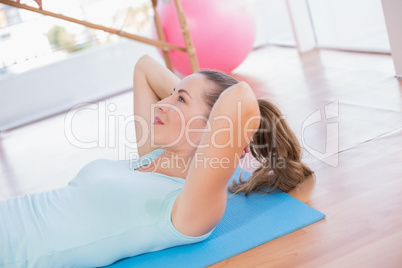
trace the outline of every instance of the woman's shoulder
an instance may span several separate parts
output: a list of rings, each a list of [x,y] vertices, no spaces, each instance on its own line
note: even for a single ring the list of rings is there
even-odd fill
[[[134,169],[133,170],[140,168],[141,166],[148,165],[156,159],[164,150],[165,149],[155,149],[149,153],[140,157],[138,157],[131,159],[128,160],[129,162],[130,169]]]
[[[105,168],[109,168],[112,166],[125,166],[128,164],[130,169],[135,169],[140,167],[140,166],[148,164],[157,158],[164,150],[162,149],[156,149],[151,152],[145,155],[140,157],[136,157],[126,160],[115,160],[102,158],[96,159],[94,159],[90,161],[81,168],[81,170],[88,169],[97,168],[95,169],[101,168],[101,169]]]
[[[116,173],[116,170],[125,166],[125,164],[119,161],[107,159],[94,159],[89,162],[82,167],[79,171],[77,175],[79,177],[96,177],[102,175],[107,174],[111,172]]]

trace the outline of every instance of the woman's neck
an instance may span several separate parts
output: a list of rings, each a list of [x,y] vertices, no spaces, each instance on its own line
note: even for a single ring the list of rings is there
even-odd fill
[[[179,177],[185,179],[187,175],[194,153],[192,152],[178,151],[174,151],[169,149],[165,149],[152,163],[152,172],[162,173],[163,174],[174,177]]]

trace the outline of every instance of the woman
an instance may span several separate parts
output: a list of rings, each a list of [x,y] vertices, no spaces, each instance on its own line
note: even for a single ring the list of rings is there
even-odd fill
[[[300,161],[300,147],[295,136],[281,116],[280,111],[267,101],[257,100],[248,85],[222,73],[211,71],[202,71],[189,76],[180,81],[176,76],[148,56],[144,56],[137,62],[134,73],[134,107],[139,159],[124,161],[96,160],[86,165],[66,187],[48,192],[28,195],[0,202],[0,267],[91,267],[108,265],[122,258],[175,246],[199,242],[207,238],[221,219],[225,211],[227,195],[227,184],[239,161],[251,149],[248,145],[252,140],[251,153],[262,164],[253,174],[250,180],[232,184],[229,190],[234,193],[256,191],[269,187],[269,191],[277,188],[287,191],[293,188],[311,174],[311,170]],[[271,157],[283,159],[284,165],[271,165]]]

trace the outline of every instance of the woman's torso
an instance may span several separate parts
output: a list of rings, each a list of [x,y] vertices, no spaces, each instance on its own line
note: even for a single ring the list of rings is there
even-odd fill
[[[94,160],[81,169],[77,175],[66,187],[48,192],[34,194],[0,202],[0,225],[2,237],[0,243],[0,267],[10,267],[65,266],[103,266],[122,258],[162,249],[174,246],[202,241],[213,232],[199,237],[190,237],[182,234],[175,229],[171,221],[171,213],[173,204],[184,184],[184,179],[166,176],[162,174],[142,172],[133,170],[158,157],[162,150],[155,150],[150,154],[137,160],[120,161]]]

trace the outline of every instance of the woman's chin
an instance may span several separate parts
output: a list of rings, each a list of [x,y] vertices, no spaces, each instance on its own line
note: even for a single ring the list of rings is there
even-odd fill
[[[149,139],[151,142],[152,146],[154,146],[166,148],[174,146],[176,146],[179,144],[181,144],[181,140],[177,138],[175,139],[169,138],[168,140],[167,137],[171,135],[164,133],[155,133],[153,137],[150,133],[149,138]]]
[[[164,148],[164,149],[166,148],[171,147],[172,143],[161,141],[155,140],[151,140],[151,147],[154,148]]]

